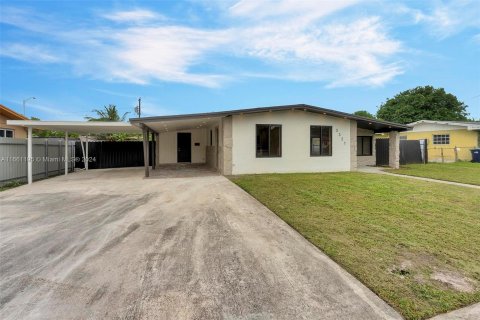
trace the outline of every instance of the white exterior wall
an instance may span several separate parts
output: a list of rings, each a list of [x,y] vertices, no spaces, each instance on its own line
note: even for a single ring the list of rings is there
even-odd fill
[[[167,132],[163,132],[159,134],[158,153],[159,160],[159,164],[166,164],[177,163],[177,132],[190,132],[192,137],[191,146],[191,157],[192,163],[206,163],[206,153],[207,133],[206,129],[193,129],[191,130],[187,130]],[[195,143],[200,143],[200,146],[195,146]]]
[[[357,167],[368,166],[375,166],[376,164],[376,140],[374,132],[370,130],[359,128],[358,127],[357,132],[357,136],[372,136],[372,155],[370,156],[357,156]]]
[[[232,123],[232,174],[291,172],[314,172],[349,171],[351,166],[350,129],[350,120],[302,111],[294,110],[285,111],[267,112],[252,114],[234,115]],[[256,158],[256,124],[282,124],[282,156],[277,158]],[[332,156],[310,157],[310,125],[332,126]]]

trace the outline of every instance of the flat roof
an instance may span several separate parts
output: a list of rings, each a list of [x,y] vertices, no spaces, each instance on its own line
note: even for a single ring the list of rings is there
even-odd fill
[[[376,132],[401,131],[406,131],[409,127],[406,125],[374,119],[359,116],[334,110],[305,104],[296,104],[294,105],[287,105],[241,109],[222,111],[204,113],[184,114],[151,117],[135,118],[131,118],[130,121],[133,125],[139,126],[142,124],[148,125],[148,123],[162,122],[180,120],[213,118],[224,117],[241,114],[251,114],[255,113],[268,112],[292,110],[300,110],[348,119],[357,121],[357,126],[360,128],[372,130]]]
[[[468,131],[469,130],[480,130],[480,121],[447,121],[427,120],[421,120],[414,122],[407,124],[407,126],[411,127],[415,127],[416,125],[425,123],[430,124],[439,124],[444,125],[459,126],[466,127]]]
[[[128,123],[124,122],[91,121],[50,121],[28,120],[7,120],[7,124],[46,130],[69,132],[82,134],[107,133],[140,133],[141,129]]]

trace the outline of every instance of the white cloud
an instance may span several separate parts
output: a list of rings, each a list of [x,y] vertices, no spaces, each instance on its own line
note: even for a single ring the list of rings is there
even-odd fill
[[[282,0],[258,0],[254,1],[250,0],[241,0],[229,8],[229,12],[234,16],[238,16],[242,18],[264,20],[265,18],[276,19],[283,19],[287,18],[291,19],[296,18],[297,22],[303,23],[307,23],[311,21],[328,15],[357,3],[360,0],[353,0],[335,1],[331,0],[317,1]]]
[[[219,46],[225,43],[227,39],[224,32],[204,31],[186,27],[169,26],[161,27],[142,27],[138,26],[132,28],[112,29],[107,31],[89,33],[78,38],[77,34],[67,35],[67,37],[74,39],[83,51],[81,55],[76,55],[72,61],[77,73],[95,78],[111,81],[118,81],[142,84],[146,84],[154,80],[185,83],[209,87],[216,87],[227,80],[227,76],[214,74],[190,72],[191,68],[204,62],[205,55]]]
[[[33,63],[52,63],[60,61],[60,58],[53,53],[48,49],[38,45],[30,45],[19,43],[2,43],[2,50],[0,51],[0,55],[3,56]]]
[[[164,16],[152,11],[143,9],[136,9],[132,10],[122,11],[117,11],[109,13],[102,15],[106,19],[117,22],[126,22],[145,23],[151,20],[165,19]]]
[[[131,24],[102,24],[86,29],[67,28],[61,24],[40,28],[42,35],[48,37],[49,42],[55,42],[66,51],[63,63],[70,63],[77,74],[103,80],[145,84],[157,81],[177,82],[210,87],[216,87],[233,80],[255,74],[265,77],[289,79],[297,81],[317,81],[326,82],[328,86],[348,86],[355,85],[380,86],[404,71],[396,56],[402,49],[401,43],[391,38],[381,19],[377,17],[352,18],[346,22],[324,20],[335,13],[353,5],[358,1],[295,1],[291,0],[271,1],[241,1],[217,13],[228,21],[228,27],[213,29],[187,27],[165,20],[159,25],[160,14],[147,10],[116,11],[102,16],[117,22],[143,22]],[[215,63],[216,59],[222,56],[235,59],[242,65],[242,59],[252,58],[262,64],[262,69],[242,70],[240,75],[232,71],[238,67]],[[49,57],[49,50],[43,48],[42,62],[57,62],[54,56]],[[15,25],[21,28],[23,15],[18,14],[15,19]],[[212,64],[217,72],[209,71]]]
[[[425,25],[429,33],[440,40],[450,37],[468,28],[480,28],[480,2],[477,0],[451,0],[449,1],[438,1],[432,2],[430,7],[423,10],[402,6],[401,13],[405,13],[413,17],[415,23],[420,23]]]

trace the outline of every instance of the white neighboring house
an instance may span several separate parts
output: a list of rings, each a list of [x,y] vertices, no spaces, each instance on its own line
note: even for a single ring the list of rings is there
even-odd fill
[[[375,133],[389,133],[390,144],[389,149],[389,165],[394,168],[399,168],[399,131],[406,131],[408,126],[361,117],[350,114],[304,104],[300,104],[216,112],[129,119],[132,124],[143,129],[145,142],[150,133],[156,142],[155,164],[185,163],[205,163],[225,175],[267,173],[354,171],[358,166],[375,165]]]

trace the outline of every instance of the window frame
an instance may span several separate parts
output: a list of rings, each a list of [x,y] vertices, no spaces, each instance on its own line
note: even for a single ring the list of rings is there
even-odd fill
[[[3,131],[4,136],[0,138],[7,138],[11,139],[15,138],[15,131],[14,129],[6,128],[0,128],[0,131]],[[12,133],[12,136],[11,137],[7,137],[7,131]]]
[[[310,157],[331,157],[333,153],[333,126],[312,125],[310,125]],[[330,147],[329,154],[322,154],[322,134],[323,128],[329,128],[330,130],[330,134],[329,139]],[[313,147],[312,149],[313,144],[312,129],[315,128],[320,128],[320,145],[319,154],[313,154]]]
[[[432,144],[435,145],[449,145],[450,143],[450,134],[433,134],[432,137]],[[435,139],[437,138],[438,140]]]
[[[357,156],[373,156],[373,136],[357,136]],[[370,147],[369,154],[364,154],[363,151],[364,138],[369,138],[370,140]],[[361,140],[362,142],[361,149],[358,143],[358,138],[362,138]],[[361,154],[358,154],[360,150],[361,150]]]
[[[256,124],[255,145],[255,152],[256,158],[280,158],[282,157],[283,149],[282,145],[283,139],[283,134],[282,125],[280,124]],[[259,155],[258,151],[257,140],[260,126],[268,126],[268,155]],[[271,127],[279,127],[280,131],[279,134],[279,155],[271,155],[270,153],[271,139],[270,140]]]

